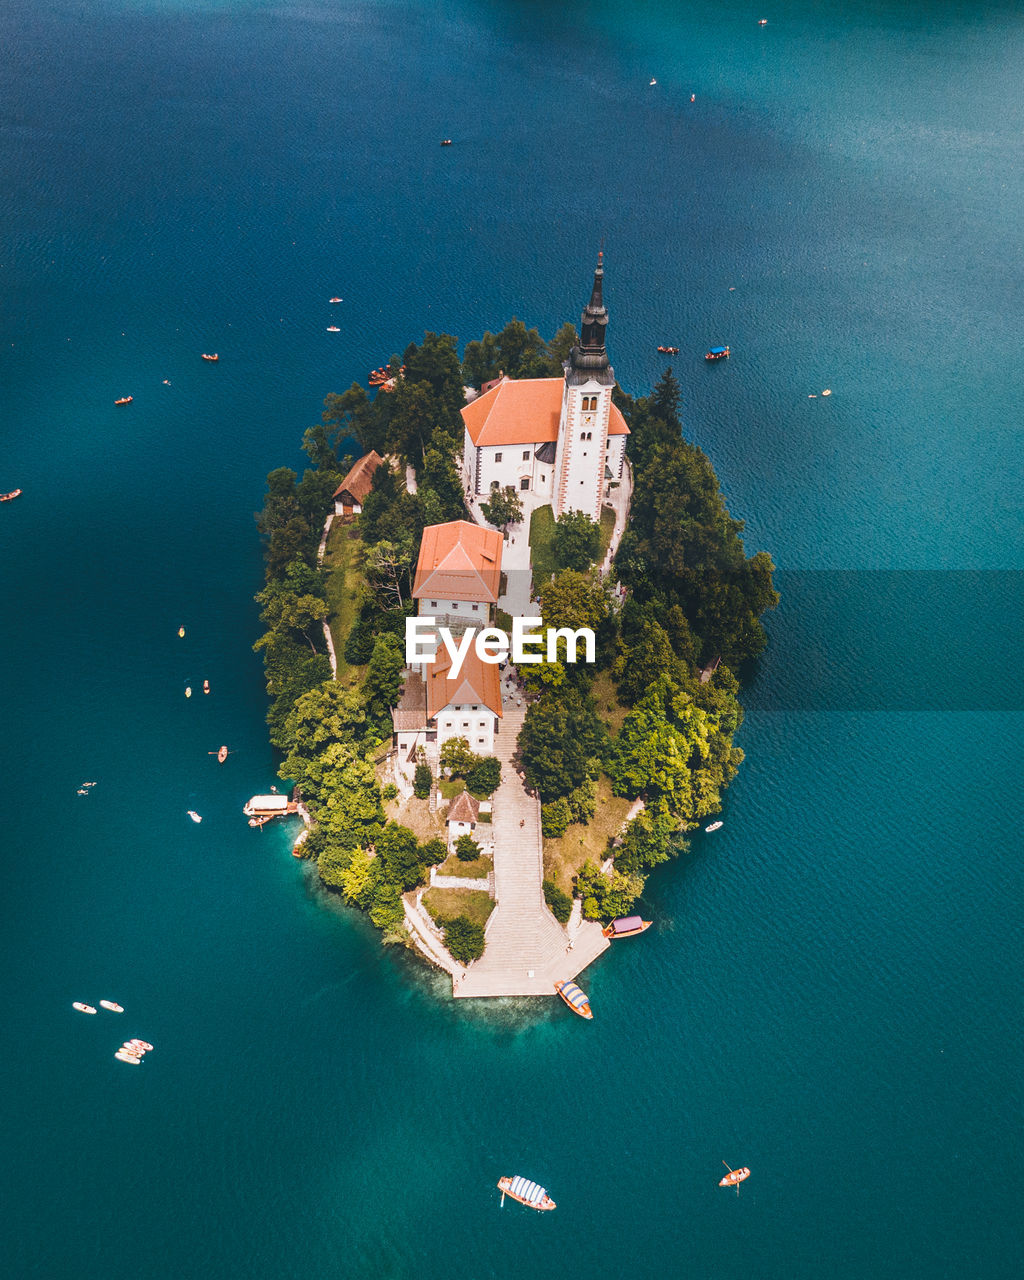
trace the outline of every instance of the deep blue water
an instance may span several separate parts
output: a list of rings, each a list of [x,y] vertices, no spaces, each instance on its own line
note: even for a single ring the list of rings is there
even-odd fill
[[[1023,16],[1013,4],[787,3],[295,2],[6,0],[0,16],[0,487],[26,493],[0,509],[0,770],[8,790],[4,830],[3,1251],[8,1275],[84,1280],[124,1271],[140,1277],[551,1277],[602,1273],[789,1280],[1016,1276],[1020,1252],[1020,842],[1022,490],[1020,395]],[[269,468],[303,463],[297,444],[323,401],[430,327],[470,338],[516,314],[548,334],[580,311],[603,237],[612,360],[623,386],[642,394],[662,371],[657,343],[677,344],[687,433],[709,452],[752,549],[772,551],[785,595],[748,696],[744,767],[728,798],[723,829],[649,882],[655,930],[605,955],[583,978],[598,1015],[586,1026],[552,1001],[452,1006],[443,984],[317,891],[280,831],[250,832],[239,805],[273,780],[252,598],[262,571],[252,516]],[[543,1181],[560,1205],[551,1216],[498,1205],[495,1178],[515,1171]],[[157,1045],[139,1072],[109,1056],[129,1034]],[[122,1018],[73,1015],[69,1002],[110,996],[128,1008]],[[716,1187],[722,1159],[754,1170],[739,1198]],[[732,360],[705,367],[703,350],[729,341]],[[236,751],[221,769],[205,753],[224,741]]]

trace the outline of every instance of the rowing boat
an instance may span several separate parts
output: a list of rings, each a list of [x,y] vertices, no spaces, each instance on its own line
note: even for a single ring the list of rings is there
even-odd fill
[[[739,1184],[750,1176],[750,1169],[745,1167],[733,1170],[724,1161],[722,1162],[729,1171],[728,1175],[722,1178],[718,1185],[722,1187],[731,1187],[735,1186],[738,1194],[739,1190]]]
[[[527,1207],[540,1211],[556,1209],[556,1205],[543,1187],[521,1176],[499,1178],[497,1185],[502,1193],[502,1204],[505,1194]]]
[[[588,1020],[592,1020],[593,1016],[588,998],[573,981],[560,981],[555,983],[555,989],[567,1005],[580,1016]]]
[[[652,921],[643,921],[639,915],[615,919],[602,930],[603,936],[610,939],[632,936],[643,932],[651,926]]]

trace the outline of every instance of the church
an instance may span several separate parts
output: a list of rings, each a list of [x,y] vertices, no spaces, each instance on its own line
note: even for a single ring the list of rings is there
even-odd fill
[[[579,340],[564,364],[564,377],[515,380],[504,377],[464,408],[463,484],[468,495],[483,501],[496,489],[511,486],[523,495],[533,494],[529,507],[551,502],[556,519],[568,512],[581,511],[598,523],[608,484],[618,482],[622,476],[628,427],[611,397],[615,378],[606,350],[608,315],[603,299],[603,255],[599,254],[590,300],[583,312]]]

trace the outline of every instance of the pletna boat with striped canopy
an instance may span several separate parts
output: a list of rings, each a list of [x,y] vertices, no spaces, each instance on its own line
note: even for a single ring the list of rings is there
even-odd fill
[[[572,981],[560,981],[555,983],[555,989],[568,1006],[576,1013],[585,1019],[592,1020],[593,1014],[586,994]]]
[[[612,939],[635,935],[643,932],[651,926],[652,921],[645,921],[639,916],[632,916],[613,919],[602,931],[604,937]]]
[[[502,1191],[502,1204],[506,1194],[524,1205],[539,1211],[556,1209],[556,1205],[544,1188],[532,1181],[520,1176],[506,1177],[499,1178],[497,1186]]]

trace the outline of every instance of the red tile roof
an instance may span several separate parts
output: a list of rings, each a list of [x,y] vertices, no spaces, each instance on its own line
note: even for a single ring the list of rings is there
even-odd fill
[[[424,528],[413,588],[413,597],[496,603],[499,592],[503,540],[500,533],[464,520]]]
[[[452,801],[449,806],[446,818],[446,823],[459,822],[473,824],[477,822],[479,814],[479,802],[467,791],[461,791]]]
[[[564,387],[564,378],[514,380],[506,378],[461,410],[472,443],[477,447],[552,442],[557,440]],[[610,409],[609,436],[630,434],[619,409],[613,404]]]
[[[433,720],[443,708],[452,704],[467,706],[482,704],[501,718],[500,676],[497,664],[483,662],[471,647],[456,678],[450,678],[451,658],[443,645],[439,650],[434,663],[427,667],[427,716]]]

